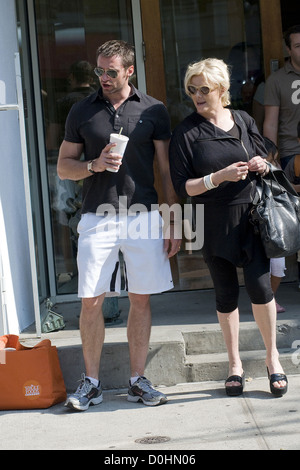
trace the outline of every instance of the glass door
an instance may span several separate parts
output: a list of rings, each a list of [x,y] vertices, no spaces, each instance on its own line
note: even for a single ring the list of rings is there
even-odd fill
[[[60,296],[61,301],[77,295],[77,269],[76,265],[77,245],[77,225],[80,217],[81,199],[81,182],[62,181],[58,178],[56,170],[59,148],[63,139],[65,119],[72,104],[98,89],[98,82],[93,72],[96,62],[96,50],[101,44],[110,39],[122,39],[134,44],[134,24],[137,20],[137,12],[132,10],[132,0],[27,0],[31,37],[31,51],[33,55],[33,78],[35,89],[35,102],[37,106],[38,124],[39,157],[41,169],[42,189],[45,223],[45,234],[47,250],[51,297]]]

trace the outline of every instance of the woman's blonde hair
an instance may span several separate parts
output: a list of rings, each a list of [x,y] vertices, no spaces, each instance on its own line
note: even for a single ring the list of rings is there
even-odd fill
[[[184,82],[185,89],[186,93],[190,96],[190,94],[187,87],[189,86],[192,79],[195,76],[203,75],[204,79],[206,80],[208,85],[217,85],[223,92],[221,99],[223,107],[230,105],[230,95],[229,91],[230,85],[230,73],[229,68],[223,60],[214,58],[208,58],[195,63],[189,65],[186,72]]]

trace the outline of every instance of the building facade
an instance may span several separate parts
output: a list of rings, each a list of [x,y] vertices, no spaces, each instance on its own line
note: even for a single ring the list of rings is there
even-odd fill
[[[0,332],[17,334],[34,321],[40,333],[40,320],[48,298],[54,303],[77,300],[77,273],[76,269],[77,225],[80,212],[81,183],[61,182],[57,177],[56,168],[59,146],[62,140],[67,98],[78,84],[73,83],[75,63],[82,62],[95,66],[97,47],[108,39],[122,39],[136,45],[136,73],[134,79],[138,88],[165,102],[170,114],[173,127],[192,110],[192,103],[183,91],[183,78],[187,64],[203,57],[217,57],[223,59],[232,66],[232,106],[253,113],[252,101],[257,86],[273,69],[283,64],[282,30],[293,21],[293,2],[276,0],[30,0],[0,0],[1,17],[0,22],[0,134],[1,138],[0,181]],[[183,250],[171,263],[177,290],[211,287],[211,280],[202,261],[201,250],[188,253]],[[97,89],[97,83],[92,77],[89,83],[92,88]],[[157,190],[160,195],[160,185],[157,179]]]

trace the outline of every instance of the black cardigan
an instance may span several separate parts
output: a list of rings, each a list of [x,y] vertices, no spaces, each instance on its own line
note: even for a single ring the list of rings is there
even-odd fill
[[[202,177],[226,167],[234,162],[250,160],[255,154],[266,158],[267,154],[263,139],[257,129],[254,119],[243,111],[231,110],[234,120],[240,130],[240,139],[234,137],[216,126],[197,113],[195,111],[181,122],[175,129],[172,136],[170,146],[170,171],[175,190],[180,197],[184,198],[188,197],[185,187],[187,179]],[[219,187],[192,198],[194,203],[207,203],[227,205],[251,202],[255,188],[255,175],[250,173],[248,178],[239,182],[223,182]]]

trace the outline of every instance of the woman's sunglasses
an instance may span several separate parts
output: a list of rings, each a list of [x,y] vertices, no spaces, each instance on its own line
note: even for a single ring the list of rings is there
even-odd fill
[[[115,79],[118,75],[118,71],[110,69],[106,70],[102,68],[98,67],[97,66],[94,70],[94,73],[99,77],[106,73],[109,77]]]
[[[206,95],[210,93],[214,89],[211,89],[207,86],[195,87],[197,86],[189,85],[187,88],[188,92],[192,95],[194,95],[199,91],[204,95]]]

